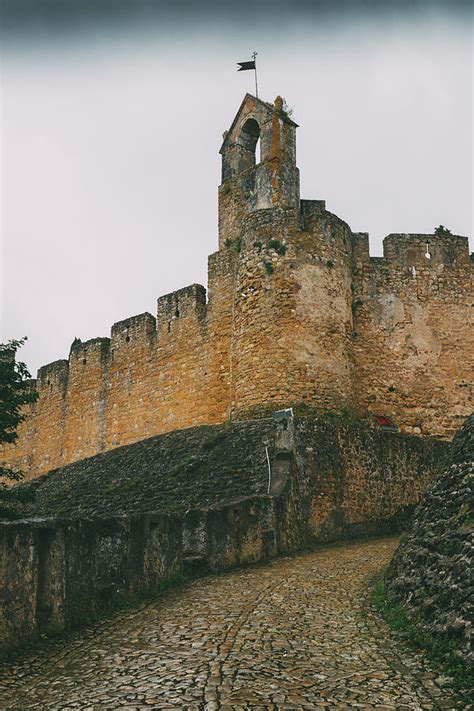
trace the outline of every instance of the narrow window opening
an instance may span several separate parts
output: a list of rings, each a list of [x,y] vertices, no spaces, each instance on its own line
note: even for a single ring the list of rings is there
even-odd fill
[[[168,321],[168,333],[171,332],[171,321]]]
[[[175,313],[175,317],[178,318],[179,318],[180,314],[179,310],[180,309],[176,308]]]
[[[125,342],[130,342],[130,337],[128,334],[125,339],[127,341]]]
[[[84,366],[85,365],[87,361],[86,358],[83,358],[82,362]]]

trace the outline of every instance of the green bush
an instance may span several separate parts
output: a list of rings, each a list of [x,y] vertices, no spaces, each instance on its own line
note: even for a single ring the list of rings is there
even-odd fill
[[[452,234],[450,230],[443,225],[440,225],[434,229],[434,234],[438,236],[443,236],[450,235]]]

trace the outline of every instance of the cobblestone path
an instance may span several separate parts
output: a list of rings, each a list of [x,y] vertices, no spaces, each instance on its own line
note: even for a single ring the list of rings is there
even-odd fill
[[[0,672],[1,709],[172,709],[206,710],[359,708],[366,709],[461,709],[432,673],[424,667],[421,659],[390,639],[387,628],[374,617],[361,615],[367,579],[387,563],[396,544],[394,538],[334,546],[251,569],[195,580],[187,587],[141,609],[124,613],[66,642],[57,643],[46,653],[34,655]]]

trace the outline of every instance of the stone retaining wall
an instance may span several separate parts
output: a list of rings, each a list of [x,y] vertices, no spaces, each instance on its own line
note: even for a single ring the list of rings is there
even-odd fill
[[[270,418],[182,430],[155,437],[80,461],[18,486],[8,492],[0,490],[0,517],[32,518],[36,517],[89,518],[146,513],[183,513],[190,509],[219,508],[231,501],[268,493],[268,451],[274,475],[282,464],[277,453],[291,453],[298,465],[293,471],[301,486],[301,516],[316,539],[332,539],[354,533],[376,532],[377,522],[383,525],[417,503],[423,491],[441,466],[449,445],[444,442],[399,434],[356,425],[341,418],[293,418],[290,431],[283,429],[285,423]]]
[[[408,618],[422,628],[433,641],[447,650],[453,646],[457,649],[456,656],[462,657],[468,666],[474,667],[474,653],[472,649],[472,630],[474,613],[474,412],[467,420],[453,442],[449,464],[439,478],[428,488],[415,512],[413,520],[390,565],[386,577],[387,594],[402,605]]]
[[[76,626],[90,615],[111,607],[118,600],[157,590],[161,583],[177,572],[193,573],[216,572],[265,560],[298,547],[302,542],[292,533],[291,508],[270,496],[255,496],[212,510],[193,510],[182,516],[163,514],[147,514],[97,519],[49,519],[0,523],[0,648],[8,649],[23,644],[42,633]]]
[[[0,646],[19,644],[46,630],[76,625],[90,612],[94,613],[118,598],[155,590],[159,583],[178,571],[200,573],[260,562],[311,543],[399,530],[446,455],[447,444],[344,424],[336,420],[289,419],[280,421],[270,419],[176,432],[126,447],[74,464],[4,493],[12,498],[33,494],[33,500],[18,509],[24,519],[0,523]]]
[[[448,452],[448,443],[439,440],[422,438],[353,425],[343,424],[334,419],[308,420],[296,419],[295,448],[301,471],[301,489],[308,536],[315,541],[330,541],[339,539],[398,532],[405,527],[423,493],[435,476],[441,471]]]

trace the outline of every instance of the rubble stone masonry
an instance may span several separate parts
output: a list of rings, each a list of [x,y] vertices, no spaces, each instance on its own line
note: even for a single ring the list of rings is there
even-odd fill
[[[208,258],[208,291],[196,284],[159,298],[156,318],[148,312],[114,324],[109,338],[73,342],[69,358],[42,367],[34,384],[40,395],[20,429],[18,443],[3,448],[3,462],[22,468],[30,477],[94,454],[172,430],[244,417],[259,410],[304,403],[322,410],[350,410],[389,416],[402,432],[449,438],[472,409],[474,372],[473,265],[466,237],[404,234],[390,235],[384,240],[384,258],[370,258],[367,234],[354,234],[345,222],[326,210],[324,201],[300,200],[299,173],[296,164],[296,125],[286,112],[280,96],[270,105],[247,94],[222,144],[222,183],[219,189],[219,250]]]

